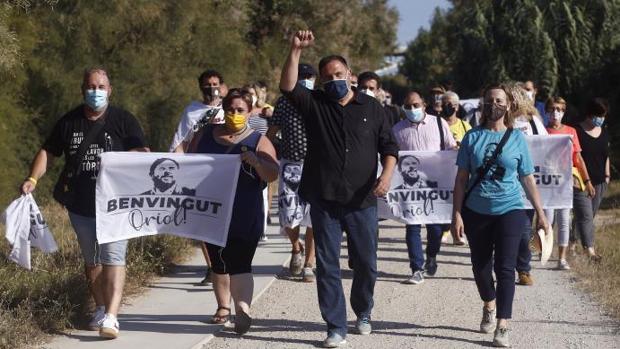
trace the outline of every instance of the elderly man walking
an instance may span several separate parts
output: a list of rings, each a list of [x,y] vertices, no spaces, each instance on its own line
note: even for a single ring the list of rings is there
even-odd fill
[[[302,50],[313,44],[314,38],[312,31],[298,31],[291,40],[291,48],[281,75],[280,88],[302,115],[307,129],[308,152],[305,160],[299,194],[311,203],[311,218],[315,236],[317,267],[317,285],[319,305],[323,319],[327,322],[328,332],[323,346],[331,348],[344,344],[347,331],[345,298],[341,280],[339,262],[342,231],[346,231],[349,238],[349,255],[353,257],[353,280],[350,302],[357,317],[356,328],[359,334],[368,334],[372,331],[370,322],[377,271],[377,197],[387,193],[398,154],[398,148],[381,104],[365,94],[352,91],[350,81],[351,71],[343,56],[333,55],[322,58],[319,64],[319,74],[323,90],[310,90],[298,84],[298,66]],[[383,171],[377,179],[378,154],[382,156]]]

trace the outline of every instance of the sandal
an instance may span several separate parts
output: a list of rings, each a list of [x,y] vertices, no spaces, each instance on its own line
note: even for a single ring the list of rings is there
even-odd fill
[[[211,323],[214,324],[224,324],[229,321],[231,314],[231,308],[227,307],[219,306],[216,311],[216,313],[212,316]],[[222,309],[228,312],[226,315],[218,315]]]
[[[235,325],[234,330],[237,334],[242,335],[248,332],[251,326],[252,318],[245,312],[241,310],[238,314],[235,315]]]

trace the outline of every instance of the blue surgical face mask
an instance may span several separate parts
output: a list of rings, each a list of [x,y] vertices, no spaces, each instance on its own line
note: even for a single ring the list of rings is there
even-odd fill
[[[328,97],[333,100],[338,101],[344,98],[348,94],[349,90],[347,79],[340,79],[336,80],[326,81],[323,85],[324,90]]]
[[[605,120],[605,117],[594,116],[591,120],[592,120],[593,125],[597,127],[602,127],[603,124]]]
[[[108,102],[108,95],[107,90],[95,89],[89,89],[85,91],[84,101],[89,107],[95,111],[101,111],[107,106]]]
[[[314,88],[314,81],[310,79],[305,79],[303,80],[299,80],[298,83],[302,86],[310,90],[313,90]]]
[[[422,107],[419,108],[409,109],[402,107],[402,109],[405,113],[406,118],[410,121],[414,123],[418,123],[422,121],[424,118],[424,112]]]

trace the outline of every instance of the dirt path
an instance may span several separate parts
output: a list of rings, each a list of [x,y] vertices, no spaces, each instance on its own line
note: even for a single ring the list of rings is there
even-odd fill
[[[427,279],[423,285],[405,285],[400,282],[410,274],[404,236],[404,226],[391,223],[381,226],[379,249],[379,275],[375,291],[375,305],[373,313],[373,334],[366,336],[348,334],[348,348],[472,348],[491,346],[492,335],[477,333],[481,314],[481,304],[473,280],[467,247],[444,245],[438,258],[439,268],[436,277]],[[569,272],[553,270],[557,261],[553,260],[544,268],[535,261],[533,273],[536,283],[530,287],[517,286],[514,305],[511,338],[513,347],[528,348],[620,348],[620,324],[603,314],[600,308],[587,296],[575,288]],[[205,344],[205,348],[308,348],[319,346],[325,335],[325,326],[319,313],[315,285],[302,283],[287,277],[288,271],[284,269],[279,277],[253,306],[254,327],[250,333],[240,338],[231,332],[223,331],[215,334],[215,338]],[[345,293],[349,293],[352,273],[345,268],[343,274]],[[348,312],[351,327],[355,318],[350,307]],[[342,266],[346,266],[346,250],[343,250]]]

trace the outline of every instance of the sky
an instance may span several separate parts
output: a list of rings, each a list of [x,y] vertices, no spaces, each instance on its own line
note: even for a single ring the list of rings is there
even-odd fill
[[[396,7],[399,11],[400,19],[398,27],[398,41],[399,45],[406,45],[416,37],[420,27],[429,28],[431,19],[435,8],[439,7],[443,9],[451,7],[451,5],[448,0],[388,0],[389,4]]]

